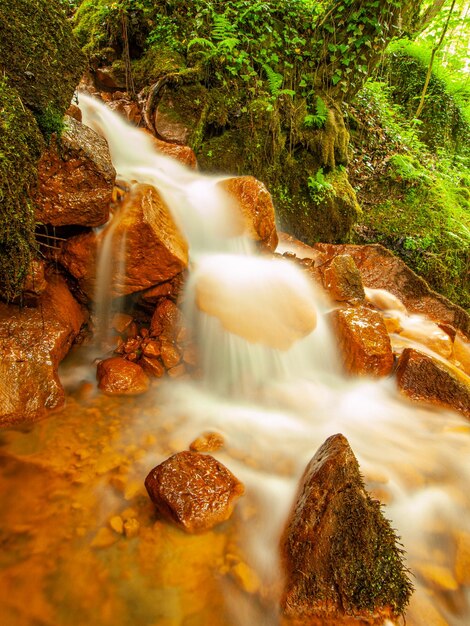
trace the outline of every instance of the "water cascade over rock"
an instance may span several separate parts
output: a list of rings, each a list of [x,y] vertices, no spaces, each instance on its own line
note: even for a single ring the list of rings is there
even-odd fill
[[[153,185],[189,246],[188,277],[181,300],[175,302],[182,273],[154,279],[127,297],[150,313],[144,323],[135,320],[126,311],[110,315],[110,324],[119,334],[118,359],[139,373],[154,368],[158,379],[143,379],[150,389],[138,398],[108,398],[110,410],[102,420],[89,409],[108,434],[98,442],[98,462],[77,442],[76,462],[68,467],[67,481],[72,479],[77,519],[83,519],[80,487],[91,473],[97,486],[98,521],[93,534],[84,525],[80,567],[99,572],[99,602],[92,598],[90,614],[82,584],[78,593],[86,621],[119,626],[138,620],[149,624],[202,623],[214,626],[272,626],[399,623],[410,592],[404,569],[409,568],[415,589],[406,613],[407,624],[460,626],[470,618],[469,562],[469,427],[462,415],[439,407],[443,404],[428,395],[425,404],[411,403],[397,388],[394,360],[412,348],[433,361],[445,359],[461,372],[458,381],[466,381],[467,324],[464,312],[422,290],[419,298],[411,297],[413,277],[401,267],[394,267],[399,278],[386,293],[388,279],[377,266],[395,263],[383,249],[374,247],[369,256],[357,247],[317,246],[313,249],[294,242],[262,255],[253,241],[267,240],[267,250],[274,246],[271,225],[253,230],[240,215],[240,206],[265,207],[265,191],[248,194],[248,201],[226,190],[227,178],[206,178],[156,153],[148,135],[126,124],[103,104],[80,95],[83,121],[105,136],[122,187]],[[115,294],[111,276],[122,276],[127,282],[126,262],[97,287],[103,299]],[[410,329],[416,321],[433,326],[433,341],[424,345]],[[407,554],[402,564],[394,533],[383,517],[377,499],[386,505],[385,516],[396,530]],[[66,573],[77,571],[67,538],[61,566]],[[294,500],[302,474],[305,495],[319,493],[326,505],[320,512],[318,498]],[[101,249],[100,258],[125,257],[111,241]],[[127,194],[106,229],[124,218]],[[95,439],[95,424],[83,424],[74,435],[79,443],[88,427]],[[174,527],[174,521],[188,532],[208,530],[191,538]],[[147,487],[157,508],[147,499],[142,482],[148,474]],[[336,338],[331,330],[331,319],[341,319]],[[205,546],[201,557],[192,559],[197,545]],[[105,551],[88,562],[89,550]],[[224,481],[213,480],[218,471],[226,472]],[[314,528],[311,534],[293,532],[297,529]],[[165,369],[173,380],[160,382]],[[78,595],[69,588],[73,607]],[[198,496],[196,509],[192,508],[194,490]],[[427,368],[414,359],[414,369]],[[463,413],[462,406],[446,405]]]

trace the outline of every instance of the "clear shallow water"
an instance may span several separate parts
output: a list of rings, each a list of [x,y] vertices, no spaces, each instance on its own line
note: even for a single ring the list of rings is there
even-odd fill
[[[232,208],[216,188],[217,179],[202,177],[155,153],[143,133],[131,128],[101,104],[83,96],[84,119],[107,136],[116,168],[121,178],[156,184],[172,208],[189,241],[193,268],[185,297],[186,314],[201,350],[204,373],[199,381],[156,383],[147,395],[132,399],[109,399],[95,392],[94,369],[87,356],[73,355],[61,371],[68,390],[67,408],[30,428],[0,432],[0,542],[4,548],[0,563],[0,609],[8,626],[108,624],[115,626],[247,626],[280,624],[277,605],[282,580],[278,560],[278,541],[304,467],[327,437],[340,431],[349,439],[371,492],[386,504],[384,511],[401,537],[416,588],[406,622],[412,626],[463,625],[470,621],[469,588],[460,584],[465,550],[470,550],[470,425],[457,415],[410,405],[398,397],[392,381],[356,381],[342,377],[323,315],[328,306],[293,265],[256,256],[246,239],[226,236]],[[221,432],[226,445],[217,455],[247,487],[231,521],[201,536],[188,536],[157,518],[142,483],[149,470],[173,453],[184,449],[205,430]],[[278,335],[293,337],[279,350]],[[311,333],[312,309],[318,321]],[[202,291],[210,304],[201,305]]]

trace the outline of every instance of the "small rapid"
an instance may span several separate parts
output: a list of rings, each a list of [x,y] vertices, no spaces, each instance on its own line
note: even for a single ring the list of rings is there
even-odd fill
[[[171,381],[158,391],[165,420],[178,415],[172,437],[186,447],[204,431],[221,432],[227,445],[216,455],[246,486],[246,496],[240,500],[242,549],[271,601],[265,604],[263,624],[279,624],[276,601],[281,579],[278,557],[278,540],[293,502],[299,477],[319,446],[332,434],[344,433],[356,455],[370,492],[385,504],[384,512],[401,537],[415,589],[406,623],[413,625],[444,624],[460,626],[470,621],[470,589],[459,582],[462,538],[470,537],[470,428],[463,418],[451,412],[410,404],[399,396],[391,379],[376,381],[343,377],[340,369],[335,345],[324,316],[332,307],[290,260],[257,255],[252,243],[239,232],[234,203],[217,185],[221,177],[203,176],[156,152],[147,134],[130,126],[103,104],[82,93],[79,97],[84,122],[106,138],[118,177],[128,183],[143,182],[157,187],[189,243],[191,264],[184,296],[184,310],[201,355],[202,377],[195,381]],[[252,625],[252,606],[241,604],[233,607],[231,625]],[[148,453],[148,467],[164,458],[157,452]],[[409,323],[426,326],[426,320],[415,316]],[[403,307],[401,314],[406,321],[409,317]]]

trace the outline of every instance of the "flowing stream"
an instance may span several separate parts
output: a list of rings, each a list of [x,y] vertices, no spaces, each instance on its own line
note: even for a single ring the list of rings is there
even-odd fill
[[[86,94],[79,96],[84,122],[105,136],[120,180],[152,184],[159,190],[190,244],[191,269],[184,299],[185,312],[200,350],[203,374],[201,380],[161,383],[139,399],[104,399],[70,366],[62,372],[70,390],[67,424],[54,417],[29,431],[6,435],[1,445],[12,453],[37,456],[56,448],[68,435],[82,475],[94,474],[89,484],[71,466],[70,480],[79,490],[75,495],[78,535],[68,528],[70,548],[77,546],[75,560],[55,544],[61,563],[48,575],[37,575],[48,592],[29,607],[36,620],[17,620],[18,625],[52,624],[59,626],[88,624],[122,626],[274,626],[280,623],[277,604],[281,582],[277,545],[303,470],[320,445],[332,434],[344,433],[357,457],[369,491],[385,504],[384,511],[401,538],[416,589],[407,616],[408,626],[461,626],[470,623],[469,553],[470,539],[470,425],[454,413],[409,404],[396,392],[393,380],[355,380],[341,375],[334,343],[323,317],[330,306],[296,266],[287,260],[258,255],[250,242],[231,227],[235,208],[217,185],[220,178],[203,176],[156,152],[147,136]],[[141,486],[147,472],[171,453],[184,449],[205,430],[222,433],[226,446],[215,455],[245,484],[246,494],[237,503],[233,521],[204,535],[189,537],[163,522],[151,523],[151,507]],[[136,518],[141,527],[138,538],[119,543],[105,524],[119,525],[117,518],[131,526]],[[21,472],[35,489],[39,480],[28,463],[20,465]],[[33,531],[16,519],[20,555],[23,535]],[[54,579],[75,577],[78,592]],[[71,608],[48,615],[51,606],[80,607],[78,618]],[[53,541],[41,534],[34,544],[37,550]],[[3,474],[3,482],[19,461],[14,456]],[[88,585],[101,587],[97,599],[82,577],[93,576]],[[97,516],[94,536],[90,535],[91,511]],[[69,494],[62,478],[55,491]],[[96,600],[96,615],[90,622],[90,605]],[[7,580],[11,592],[21,576]],[[49,477],[51,461],[41,466]],[[94,505],[85,504],[84,491]]]

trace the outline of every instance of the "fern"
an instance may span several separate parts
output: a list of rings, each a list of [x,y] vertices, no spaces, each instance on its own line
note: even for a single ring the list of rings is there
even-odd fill
[[[225,15],[214,14],[213,18],[214,24],[212,31],[212,36],[214,40],[219,41],[223,41],[227,39],[236,38],[235,35],[236,29],[230,22]]]
[[[263,68],[266,74],[272,97],[276,97],[280,94],[280,90],[284,79],[282,74],[275,71],[267,64],[263,64]]]
[[[328,114],[328,109],[325,103],[321,97],[317,96],[315,104],[315,114],[307,114],[304,119],[303,124],[306,128],[311,128],[311,127],[319,129],[323,128],[327,120]]]
[[[187,47],[188,52],[194,45],[199,45],[199,46],[208,48],[212,50],[216,50],[216,46],[209,40],[205,38],[203,38],[198,37],[190,40]]]

